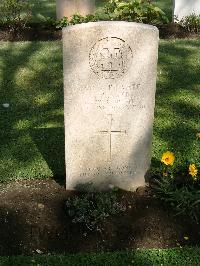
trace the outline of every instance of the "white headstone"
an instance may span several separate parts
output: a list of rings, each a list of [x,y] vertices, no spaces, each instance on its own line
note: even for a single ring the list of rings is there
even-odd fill
[[[192,14],[193,13],[197,15],[199,15],[200,13],[200,0],[173,0],[173,15],[174,19],[178,19],[179,21],[183,18],[187,16]]]
[[[63,19],[61,18],[66,17],[70,18],[73,14],[78,13],[84,16],[88,14],[90,14],[94,13],[95,9],[95,0],[56,0],[56,7],[57,19]]]
[[[66,163],[66,189],[74,189],[78,184],[91,182],[100,189],[104,189],[114,185],[126,190],[134,190],[145,183],[145,175],[150,166],[151,154],[152,131],[156,84],[158,41],[158,32],[157,27],[129,22],[116,22],[96,22],[67,27],[63,31],[64,84],[65,141]]]

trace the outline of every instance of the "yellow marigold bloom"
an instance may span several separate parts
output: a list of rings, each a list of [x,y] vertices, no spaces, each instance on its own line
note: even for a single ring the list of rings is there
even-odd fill
[[[200,138],[200,133],[197,133],[196,136],[198,138]]]
[[[173,153],[169,151],[168,151],[164,153],[163,153],[161,161],[163,163],[166,165],[171,165],[171,167],[174,163],[175,158],[174,153]]]
[[[196,176],[198,172],[197,168],[196,168],[195,164],[190,164],[189,167],[189,173],[192,177],[196,177]]]

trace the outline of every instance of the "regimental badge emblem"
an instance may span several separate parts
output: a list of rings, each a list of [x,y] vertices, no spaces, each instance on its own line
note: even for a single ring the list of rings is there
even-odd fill
[[[90,66],[94,73],[98,75],[100,77],[106,79],[113,79],[121,77],[121,76],[127,72],[130,67],[132,63],[133,54],[131,49],[129,45],[123,40],[121,38],[113,37],[107,37],[98,41],[92,48],[89,55],[89,60]]]

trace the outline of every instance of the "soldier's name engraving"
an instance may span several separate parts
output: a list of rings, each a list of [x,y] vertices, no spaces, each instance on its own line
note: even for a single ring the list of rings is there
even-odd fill
[[[131,84],[130,86],[126,86],[126,87],[123,85],[119,86],[110,85],[110,84],[105,87],[100,89],[96,92],[94,97],[89,100],[85,97],[84,102],[85,106],[91,106],[91,104],[96,106],[98,108],[96,109],[105,110],[109,109],[111,111],[115,111],[119,109],[124,109],[128,110],[136,108],[139,109],[143,109],[146,107],[141,98],[140,84]]]

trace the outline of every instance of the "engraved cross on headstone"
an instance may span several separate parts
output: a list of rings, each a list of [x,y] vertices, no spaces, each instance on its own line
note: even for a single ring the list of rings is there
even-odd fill
[[[112,120],[113,122],[112,114],[107,115],[110,117],[110,125],[108,130],[103,130],[99,132],[102,133],[107,133],[109,134],[109,138],[110,158],[111,160],[112,154],[112,134],[119,133],[125,133],[125,134],[127,133],[126,130],[113,130],[112,127]]]

